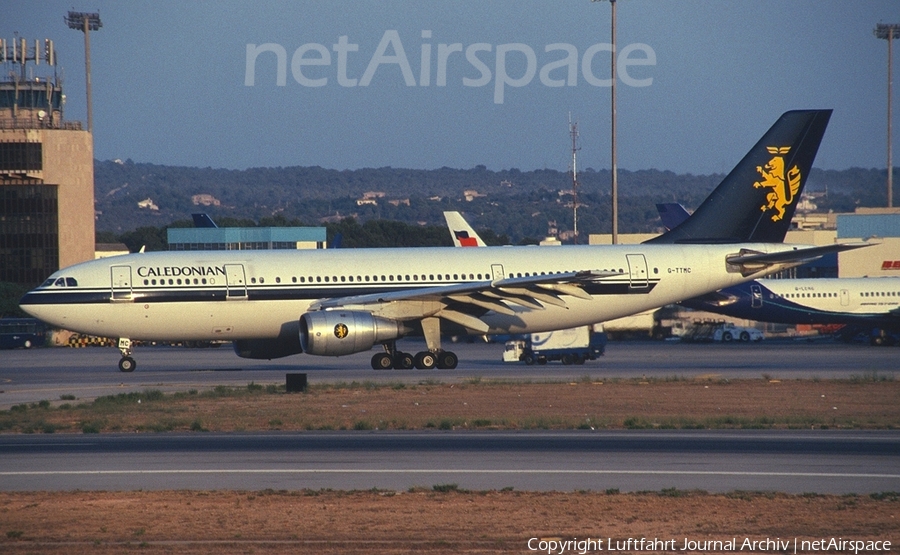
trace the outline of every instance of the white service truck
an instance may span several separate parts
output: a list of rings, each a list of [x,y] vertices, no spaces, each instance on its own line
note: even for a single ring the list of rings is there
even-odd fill
[[[525,338],[506,342],[503,357],[503,362],[517,362],[522,361],[529,365],[536,364],[545,364],[549,361],[559,361],[565,364],[582,364],[588,360],[594,360],[604,353],[607,338],[601,324],[596,326],[585,326],[548,332],[528,334]]]

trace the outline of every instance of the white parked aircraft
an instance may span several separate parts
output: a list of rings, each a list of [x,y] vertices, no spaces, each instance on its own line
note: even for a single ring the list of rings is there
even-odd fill
[[[120,371],[133,371],[131,340],[232,340],[238,356],[269,359],[300,353],[337,356],[366,351],[380,343],[385,349],[372,357],[372,368],[455,368],[457,355],[441,348],[441,334],[501,334],[549,331],[614,319],[728,287],[834,252],[860,245],[802,246],[781,244],[832,111],[828,110],[788,111],[778,120],[687,221],[647,244],[600,246],[370,249],[295,251],[191,251],[138,253],[82,263],[60,270],[20,300],[24,311],[53,325],[88,334],[119,338]],[[397,350],[394,341],[408,335],[424,335],[426,349],[414,356]]]
[[[483,247],[487,246],[477,233],[459,212],[453,211],[445,211],[443,213],[455,247]]]

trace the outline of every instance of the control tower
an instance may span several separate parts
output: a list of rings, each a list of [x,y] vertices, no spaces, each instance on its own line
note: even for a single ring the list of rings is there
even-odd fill
[[[39,284],[51,273],[62,267],[94,258],[95,229],[94,210],[93,140],[79,121],[67,121],[64,117],[65,97],[52,40],[32,40],[16,37],[12,39],[0,39],[0,281],[32,286]]]

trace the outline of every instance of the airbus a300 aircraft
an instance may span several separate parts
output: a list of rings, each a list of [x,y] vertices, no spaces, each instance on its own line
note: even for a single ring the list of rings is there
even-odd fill
[[[810,110],[784,113],[687,221],[647,244],[602,246],[446,248],[348,249],[304,251],[194,251],[139,253],[81,263],[58,271],[20,300],[24,311],[52,325],[88,334],[119,338],[121,372],[135,369],[131,340],[232,340],[238,356],[270,359],[304,352],[314,355],[337,356],[366,351],[379,343],[385,348],[372,357],[372,368],[455,368],[457,355],[441,348],[441,334],[501,334],[549,331],[614,319],[728,287],[855,245],[809,246],[786,245],[782,242],[832,111]],[[413,356],[396,350],[395,340],[408,335],[423,335],[427,349]]]
[[[890,334],[900,332],[900,277],[859,278],[769,279],[759,279],[685,301],[679,304],[695,309],[719,313],[734,317],[759,321],[789,324],[843,324],[866,328],[871,331],[870,338],[874,345],[892,341]]]
[[[738,318],[765,322],[789,324],[850,325],[855,330],[866,327],[873,345],[893,344],[893,335],[900,333],[900,277],[886,277],[872,278],[855,278],[773,279],[754,280],[698,297],[681,301],[681,305],[698,310],[704,310]],[[657,204],[661,219],[668,229],[674,228],[690,216],[680,204]]]

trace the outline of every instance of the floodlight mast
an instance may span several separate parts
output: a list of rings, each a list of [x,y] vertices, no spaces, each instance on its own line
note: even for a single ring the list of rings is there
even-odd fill
[[[87,120],[88,133],[92,133],[92,96],[91,77],[90,54],[90,31],[97,31],[103,26],[98,13],[90,13],[69,11],[65,21],[70,28],[83,31],[85,39],[85,60],[86,82]]]
[[[612,220],[611,241],[612,244],[617,244],[618,240],[618,202],[617,169],[616,124],[616,83],[617,79],[616,68],[616,0],[608,0],[611,5],[611,126],[611,216]],[[602,1],[604,0],[591,0],[593,2]]]
[[[873,32],[876,37],[880,39],[886,39],[888,44],[888,74],[887,125],[887,205],[889,208],[893,207],[893,173],[892,150],[892,42],[894,38],[900,38],[900,24],[877,24]]]

